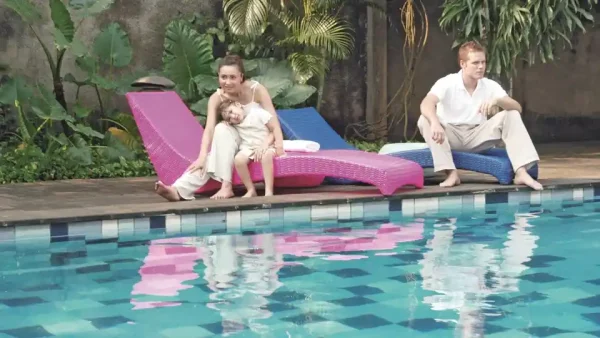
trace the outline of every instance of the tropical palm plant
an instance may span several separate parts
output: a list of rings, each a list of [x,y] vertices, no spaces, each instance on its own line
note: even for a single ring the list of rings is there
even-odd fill
[[[288,1],[264,0],[224,0],[223,4],[225,13],[232,33],[249,39],[262,37],[273,42],[273,47],[285,50],[285,56],[290,62],[293,69],[307,78],[318,76],[318,99],[317,106],[320,105],[324,86],[325,74],[328,69],[329,61],[345,59],[350,56],[354,49],[354,37],[353,30],[350,24],[341,14],[343,7],[349,1],[337,0],[292,0]],[[370,1],[366,0],[357,0],[350,3],[379,7]]]
[[[490,0],[479,1],[471,0],[446,0],[443,6],[443,12],[439,21],[441,28],[449,32],[454,32],[455,38],[453,48],[469,40],[474,40],[486,45],[488,52],[488,73],[493,77],[507,77],[511,82],[511,90],[517,62],[522,60],[529,64],[533,64],[539,59],[543,63],[554,60],[558,52],[571,44],[571,38],[576,31],[586,32],[585,23],[595,22],[590,11],[598,0],[531,0],[527,1],[517,0],[508,0],[504,1]],[[563,41],[560,47],[558,41]]]

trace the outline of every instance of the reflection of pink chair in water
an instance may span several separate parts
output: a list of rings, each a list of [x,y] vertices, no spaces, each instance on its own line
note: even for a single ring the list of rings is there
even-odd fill
[[[413,223],[406,226],[400,226],[390,223],[382,225],[376,229],[336,229],[320,235],[297,233],[275,235],[275,253],[279,255],[287,254],[296,256],[315,257],[322,257],[326,260],[345,260],[369,258],[365,255],[336,254],[347,252],[392,250],[396,248],[398,243],[415,241],[423,238],[423,223]],[[198,260],[203,259],[202,248],[195,244],[196,237],[154,240],[149,247],[149,253],[139,271],[142,280],[133,286],[132,295],[160,296],[169,297],[177,296],[181,290],[190,289],[192,285],[184,285],[183,282],[197,279],[199,275],[193,270]],[[135,309],[140,309],[181,305],[176,301],[143,301],[133,298],[131,302]],[[262,247],[262,235],[254,235],[251,242],[257,247]],[[382,252],[375,255],[393,254],[396,252]]]
[[[170,297],[177,296],[179,291],[194,287],[190,285],[184,285],[183,282],[196,279],[200,276],[193,270],[198,260],[202,258],[200,248],[191,245],[185,246],[185,244],[190,242],[190,238],[178,238],[152,241],[152,245],[149,246],[149,252],[144,261],[144,265],[140,269],[141,281],[134,285],[131,295],[146,295]],[[132,299],[131,303],[135,306],[134,309],[140,309],[171,306],[177,306],[181,304],[180,302],[165,301],[143,301]]]
[[[413,223],[406,226],[400,226],[390,223],[386,223],[375,229],[367,229],[363,230],[351,229],[335,230],[326,234],[312,235],[310,234],[294,233],[277,236],[277,244],[276,249],[279,254],[287,254],[296,256],[317,257],[322,257],[326,260],[348,260],[368,258],[366,255],[348,255],[330,254],[335,253],[366,251],[371,251],[392,250],[396,248],[398,243],[415,241],[423,238],[423,223]]]

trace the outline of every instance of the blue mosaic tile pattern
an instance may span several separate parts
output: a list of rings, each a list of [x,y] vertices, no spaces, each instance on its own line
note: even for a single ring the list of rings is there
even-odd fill
[[[219,337],[226,336],[261,337],[453,337],[457,334],[492,337],[598,337],[600,330],[600,266],[595,235],[600,233],[600,197],[594,189],[461,196],[356,204],[189,215],[172,215],[126,220],[61,224],[19,228],[11,235],[3,228],[0,249],[0,337]]]

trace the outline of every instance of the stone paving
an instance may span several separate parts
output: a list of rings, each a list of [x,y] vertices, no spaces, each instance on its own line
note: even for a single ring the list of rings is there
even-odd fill
[[[260,197],[249,199],[235,198],[216,202],[200,195],[195,201],[174,203],[166,202],[154,194],[153,187],[154,177],[88,180],[76,180],[0,185],[0,224],[11,224],[45,222],[62,219],[92,219],[99,216],[124,217],[134,215],[148,215],[156,213],[183,213],[194,210],[220,209],[261,208],[270,205],[319,204],[334,200],[342,203],[350,199],[367,200],[381,198],[378,190],[370,186],[324,186],[308,189],[292,189],[280,190],[275,197]],[[540,172],[540,181],[547,187],[600,182],[600,142],[546,144],[537,146],[541,157]],[[425,188],[417,190],[409,189],[399,191],[395,194],[414,198],[429,195],[457,194],[472,193],[481,191],[523,188],[519,187],[498,185],[491,176],[466,172],[461,172],[463,185],[449,189],[443,189],[436,185],[441,180],[439,176],[429,179]]]

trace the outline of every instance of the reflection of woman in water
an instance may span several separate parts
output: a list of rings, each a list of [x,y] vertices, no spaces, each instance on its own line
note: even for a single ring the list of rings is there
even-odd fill
[[[265,297],[270,295],[283,284],[279,282],[277,272],[283,264],[283,257],[275,251],[275,234],[262,234],[251,236],[238,235],[220,236],[209,236],[203,239],[205,272],[204,277],[213,293],[209,295],[210,301],[207,306],[220,312],[223,319],[222,325],[224,334],[240,331],[246,326],[251,330],[258,333],[268,333],[268,327],[256,320],[270,318],[271,312],[265,308],[269,302]]]
[[[485,298],[493,294],[518,291],[518,278],[527,268],[524,264],[533,254],[533,250],[536,246],[535,242],[540,237],[532,235],[527,229],[529,226],[527,217],[517,217],[512,230],[508,232],[508,238],[503,249],[488,248],[487,244],[475,243],[452,243],[456,227],[456,219],[452,219],[446,224],[436,224],[432,240],[428,242],[427,247],[432,250],[425,253],[421,262],[422,266],[421,275],[423,279],[422,285],[423,289],[434,291],[438,294],[424,298],[424,302],[430,305],[432,309],[437,311],[454,310],[458,313],[456,336],[466,338],[484,336],[485,317],[483,309],[493,309],[495,305],[486,303]],[[486,283],[486,275],[494,275],[494,281]]]

